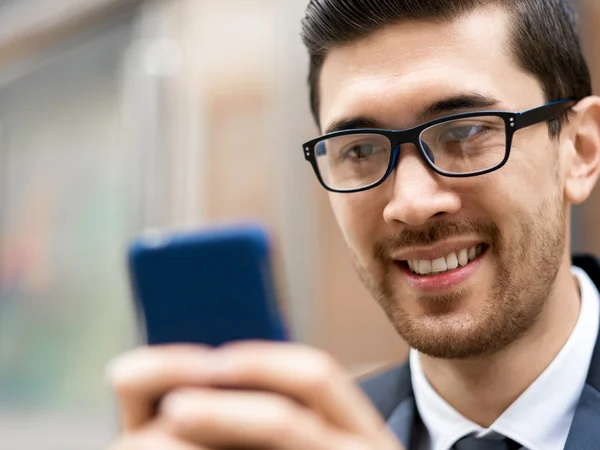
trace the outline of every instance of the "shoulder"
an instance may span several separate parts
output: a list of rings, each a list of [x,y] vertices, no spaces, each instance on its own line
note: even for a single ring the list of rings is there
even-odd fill
[[[371,374],[363,378],[359,381],[359,385],[363,391],[370,399],[384,417],[387,418],[397,406],[402,401],[408,397],[412,397],[412,387],[410,369],[408,362],[406,363]]]

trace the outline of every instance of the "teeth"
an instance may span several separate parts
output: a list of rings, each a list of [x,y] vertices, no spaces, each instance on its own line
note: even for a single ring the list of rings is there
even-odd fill
[[[442,257],[432,261],[432,272],[436,273],[443,272],[447,271],[447,266],[446,261],[444,257]]]
[[[472,247],[471,249],[470,247],[468,254],[469,260],[475,259],[475,258],[477,255],[476,251],[476,247]]]
[[[468,263],[468,254],[466,249],[462,249],[464,250],[461,250],[458,256],[458,261],[460,266],[466,266]]]
[[[451,253],[446,257],[446,261],[448,270],[453,270],[457,268],[459,264],[459,262],[456,253]]]
[[[431,273],[432,269],[432,262],[427,260],[422,260],[418,262],[419,266],[419,270],[418,272],[423,275],[425,275]]]
[[[448,254],[446,257],[441,257],[434,260],[409,260],[407,262],[411,271],[420,275],[437,274],[456,269],[460,266],[464,267],[472,260],[482,254],[483,250],[483,246],[480,244],[471,248]]]

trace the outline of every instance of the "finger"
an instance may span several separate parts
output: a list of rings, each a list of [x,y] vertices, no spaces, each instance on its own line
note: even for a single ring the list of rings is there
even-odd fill
[[[186,441],[213,448],[271,448],[279,450],[315,450],[340,448],[333,445],[333,437],[320,417],[303,406],[286,397],[274,393],[253,391],[235,391],[222,389],[184,388],[173,391],[166,395],[161,402],[157,421],[167,434],[172,434]]]
[[[117,358],[109,367],[108,371],[117,395],[121,416],[122,425],[125,431],[130,431],[142,425],[154,415],[157,402],[167,391],[182,385],[197,383],[204,368],[200,365],[208,363],[204,356],[211,351],[207,347],[187,345],[169,345],[171,346],[142,347]]]
[[[263,342],[252,341],[227,345],[216,350],[211,356],[211,364],[204,364],[205,378],[224,387],[239,387],[272,391],[291,397],[310,408],[321,412],[328,420],[342,428],[353,433],[364,433],[379,432],[385,423],[372,404],[356,385],[348,373],[337,364],[327,355],[314,349],[298,344]]]
[[[210,448],[196,445],[186,442],[174,436],[170,436],[159,430],[148,430],[124,436],[110,446],[107,450],[210,450]]]

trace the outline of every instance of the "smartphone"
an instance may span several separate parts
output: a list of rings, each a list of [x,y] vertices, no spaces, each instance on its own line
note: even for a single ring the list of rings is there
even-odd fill
[[[253,339],[281,341],[289,340],[289,334],[277,302],[271,264],[271,240],[266,228],[255,224],[240,224],[207,228],[193,232],[175,233],[147,233],[136,238],[129,247],[128,256],[129,275],[145,341],[150,345],[181,343],[193,343],[217,346],[234,341]]]

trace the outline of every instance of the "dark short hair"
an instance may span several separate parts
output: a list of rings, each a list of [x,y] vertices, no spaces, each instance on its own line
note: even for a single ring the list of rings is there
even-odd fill
[[[316,122],[320,127],[319,106],[319,80],[322,67],[329,50],[355,42],[389,25],[409,20],[432,20],[449,22],[480,7],[491,4],[504,7],[512,17],[511,43],[513,53],[521,67],[540,80],[547,102],[569,98],[581,99],[591,94],[590,73],[582,52],[577,27],[577,16],[569,0],[354,0],[310,0],[302,24],[302,37],[310,55],[309,82],[311,109]],[[551,134],[557,134],[560,130],[560,120],[551,125]]]

